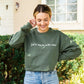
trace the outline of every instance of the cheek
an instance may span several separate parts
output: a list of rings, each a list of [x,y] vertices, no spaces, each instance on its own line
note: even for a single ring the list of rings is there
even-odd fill
[[[37,25],[40,26],[42,24],[39,22],[37,22]]]
[[[49,25],[49,22],[44,23],[47,25]]]

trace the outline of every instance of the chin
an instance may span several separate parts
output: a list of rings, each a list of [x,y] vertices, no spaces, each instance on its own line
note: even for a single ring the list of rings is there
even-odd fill
[[[46,27],[42,27],[44,28],[40,27],[41,30],[46,30],[48,28]]]
[[[45,28],[39,28],[43,31],[45,31],[47,29]]]

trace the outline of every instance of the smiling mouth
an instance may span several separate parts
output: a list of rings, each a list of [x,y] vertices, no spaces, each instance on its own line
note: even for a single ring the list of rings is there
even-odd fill
[[[45,28],[47,26],[41,26],[41,28]]]

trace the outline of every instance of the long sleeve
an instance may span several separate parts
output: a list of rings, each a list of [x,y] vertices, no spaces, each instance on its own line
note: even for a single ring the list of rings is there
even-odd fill
[[[60,38],[60,53],[59,60],[57,61],[65,60],[69,60],[74,59],[80,55],[81,54],[81,50],[79,46],[80,45],[78,45],[66,35],[63,33],[61,33]]]
[[[15,33],[15,34],[10,37],[9,41],[9,45],[13,47],[18,48],[24,43],[25,37],[26,34],[29,33],[29,32],[32,27],[30,23],[28,21],[27,25],[24,25],[23,28],[22,26],[20,31]]]

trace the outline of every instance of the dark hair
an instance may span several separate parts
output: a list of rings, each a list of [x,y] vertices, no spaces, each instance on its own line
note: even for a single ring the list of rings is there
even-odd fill
[[[51,18],[51,14],[52,15],[50,7],[44,4],[38,4],[34,10],[33,15],[35,17],[37,16],[35,15],[41,12],[48,13]]]

